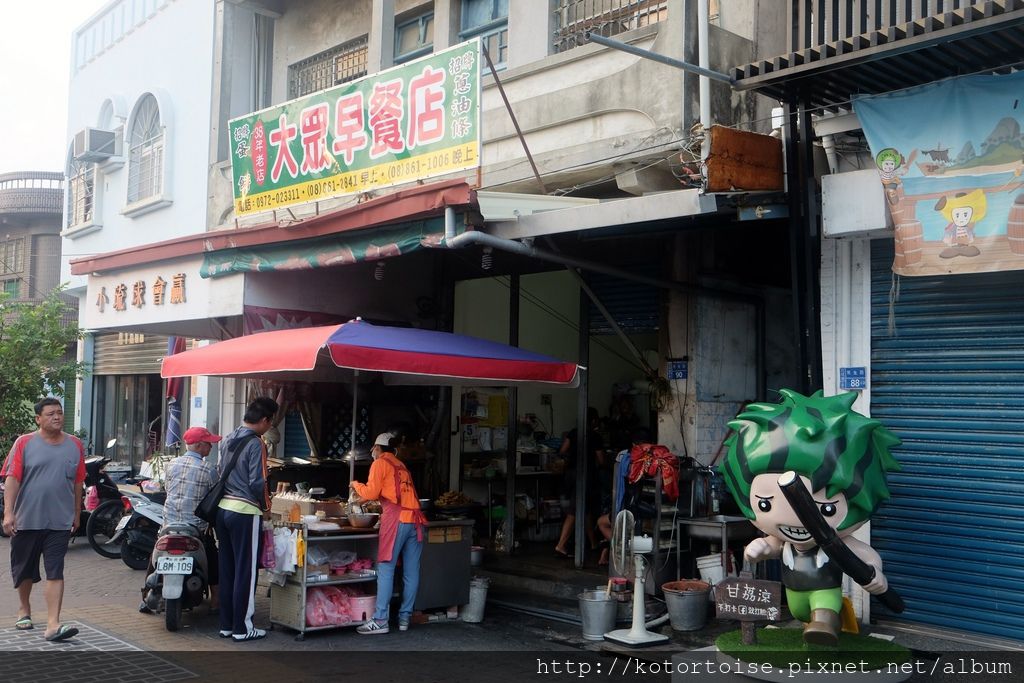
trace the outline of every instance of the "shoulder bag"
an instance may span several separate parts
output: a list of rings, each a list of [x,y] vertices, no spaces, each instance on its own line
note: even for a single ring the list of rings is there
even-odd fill
[[[255,434],[251,434],[247,437],[240,439],[231,444],[234,451],[230,461],[219,479],[199,503],[195,510],[195,515],[200,519],[210,524],[215,524],[216,514],[220,501],[223,497],[227,479],[237,462],[243,448]]]

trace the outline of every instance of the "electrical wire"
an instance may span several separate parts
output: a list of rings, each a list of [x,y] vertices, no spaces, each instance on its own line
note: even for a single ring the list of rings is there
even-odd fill
[[[577,321],[572,320],[552,307],[537,296],[520,287],[520,296],[540,310],[578,334],[581,329]],[[603,341],[600,337],[591,335],[589,339],[637,370],[644,371],[634,358],[623,355]],[[455,255],[468,265],[478,269],[479,274],[488,275],[477,263],[456,250]],[[511,291],[511,284],[509,276],[491,276],[494,281]]]

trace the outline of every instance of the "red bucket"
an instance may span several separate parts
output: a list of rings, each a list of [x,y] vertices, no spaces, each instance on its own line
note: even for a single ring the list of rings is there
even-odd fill
[[[363,622],[372,618],[376,607],[376,595],[365,596],[351,597],[348,600],[348,612],[354,622]]]

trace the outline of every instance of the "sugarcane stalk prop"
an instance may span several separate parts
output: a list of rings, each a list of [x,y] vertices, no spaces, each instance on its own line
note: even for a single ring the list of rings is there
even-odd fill
[[[795,472],[787,471],[778,477],[778,484],[802,524],[831,561],[861,586],[868,584],[875,578],[875,568],[865,562],[848,548],[832,527],[825,521],[806,486]],[[893,612],[900,613],[904,611],[905,605],[898,593],[890,587],[884,593],[877,595],[880,601]]]

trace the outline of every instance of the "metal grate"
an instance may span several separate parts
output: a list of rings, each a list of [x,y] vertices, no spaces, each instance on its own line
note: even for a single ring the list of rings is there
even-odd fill
[[[6,275],[20,273],[24,270],[25,238],[13,238],[0,243],[0,274]]]
[[[560,0],[556,3],[553,48],[555,53],[569,50],[585,43],[585,33],[589,31],[605,36],[609,36],[663,21],[667,16],[667,2],[658,0]]]
[[[329,88],[341,83],[357,79],[367,74],[368,38],[364,35],[289,66],[289,99],[300,97]]]
[[[855,0],[851,2],[835,3],[824,0],[789,0],[787,9],[790,20],[790,51],[794,52],[856,36],[870,31],[881,30],[952,12],[968,12],[976,18],[987,16],[985,6],[993,4],[968,0],[920,0],[916,2],[905,0]]]
[[[157,102],[153,95],[147,95],[140,104],[131,128],[130,139],[128,190],[128,203],[132,203],[158,196],[162,193],[164,134]]]
[[[73,228],[90,223],[93,217],[94,191],[94,166],[90,163],[73,161],[69,170],[68,189],[68,215],[67,228]]]

